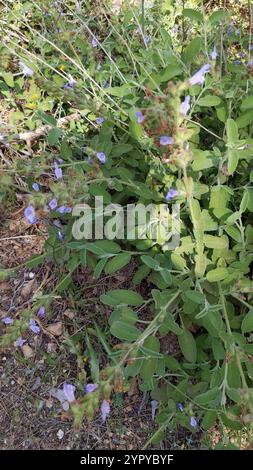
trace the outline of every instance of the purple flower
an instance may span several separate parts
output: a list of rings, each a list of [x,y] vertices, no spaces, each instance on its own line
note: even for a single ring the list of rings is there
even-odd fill
[[[98,388],[98,384],[97,384],[89,383],[91,384],[87,384],[85,387],[85,392],[87,393],[91,393],[97,389]]]
[[[33,333],[38,334],[40,333],[40,329],[35,320],[34,319],[30,319],[29,326],[30,329]]]
[[[102,117],[98,117],[97,119],[96,117],[96,122],[99,126],[101,124],[106,120]]]
[[[178,191],[172,188],[170,188],[165,197],[165,200],[168,202],[172,200],[172,199],[178,195]]]
[[[57,207],[58,203],[56,198],[54,198],[48,203],[48,207],[49,206],[51,210],[53,210]]]
[[[240,29],[236,29],[235,31],[235,35],[238,35],[239,37],[240,33]]]
[[[61,213],[62,214],[66,214],[71,213],[72,209],[73,208],[68,207],[63,205],[64,206],[60,206],[57,210],[57,212]]]
[[[177,403],[177,405],[176,405],[178,409],[182,412],[184,411],[184,408],[182,404],[181,403]]]
[[[99,47],[98,46],[98,42],[96,38],[94,36],[91,42],[93,48]]]
[[[14,322],[12,318],[7,316],[8,317],[3,318],[2,321],[5,325],[9,325],[14,323],[12,322]]]
[[[158,405],[158,401],[156,400],[152,400],[151,403],[151,413],[153,422],[155,420],[155,416]]]
[[[198,423],[197,422],[196,418],[195,417],[191,417],[190,421],[190,425],[194,428],[196,428]]]
[[[217,49],[215,45],[211,52],[210,56],[212,61],[215,61],[217,57]]]
[[[65,89],[73,89],[73,87],[77,84],[77,80],[76,82],[70,75],[70,79],[69,80],[64,86]]]
[[[185,98],[185,99],[181,104],[181,113],[184,115],[186,115],[190,108],[190,101],[191,99],[189,95],[188,94]]]
[[[247,66],[251,66],[249,67],[253,66],[253,60],[250,60],[247,64]]]
[[[18,338],[17,339],[14,344],[15,344],[16,347],[22,347],[23,345],[26,341],[27,340],[25,340],[20,337]]]
[[[177,33],[179,30],[179,26],[178,25],[174,25],[172,28],[172,32],[175,33]]]
[[[60,168],[59,167],[57,163],[58,162],[54,162],[55,174],[55,176],[57,179],[58,180],[62,178],[62,169]]]
[[[35,182],[32,184],[32,187],[37,193],[40,189],[39,184]]]
[[[32,76],[34,72],[33,71],[32,69],[31,69],[25,64],[21,61],[20,60],[19,64],[22,69],[22,72],[25,78]]]
[[[40,319],[44,319],[46,315],[45,307],[43,306],[42,305],[39,309],[38,308],[37,315]]]
[[[240,52],[239,56],[242,58],[244,58],[246,54],[244,52]]]
[[[249,45],[249,50],[251,51],[253,49],[253,45]]]
[[[75,395],[74,395],[76,387],[70,384],[66,383],[64,383],[63,387],[63,391],[68,402],[70,403],[75,401]]]
[[[62,241],[64,240],[64,234],[60,231],[59,230],[57,235],[59,240]]]
[[[151,39],[150,36],[145,35],[144,38],[144,43],[146,46],[150,43]]]
[[[106,157],[105,153],[101,152],[97,152],[96,157],[97,155],[98,160],[103,164],[107,163],[106,162]]]
[[[206,64],[202,66],[199,71],[194,74],[190,79],[189,81],[192,86],[198,84],[200,85],[204,83],[205,78],[205,74],[210,70],[211,66],[210,64]]]
[[[108,416],[109,416],[110,410],[110,405],[108,401],[104,399],[101,406],[101,417],[103,422],[105,422]]]
[[[35,214],[35,210],[33,206],[31,205],[29,205],[25,210],[24,212],[27,223],[32,224],[36,223],[37,221],[36,215]]]
[[[241,61],[240,60],[236,60],[235,59],[234,64],[237,65],[241,64]]]
[[[136,114],[138,124],[141,124],[144,120],[145,118],[141,111],[136,111],[135,116]]]
[[[174,143],[174,139],[172,137],[165,135],[163,136],[161,136],[160,139],[160,145],[162,146],[166,146]]]

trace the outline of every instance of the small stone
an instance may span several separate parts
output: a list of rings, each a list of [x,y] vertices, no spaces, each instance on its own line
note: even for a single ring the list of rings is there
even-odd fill
[[[59,429],[57,433],[57,436],[59,440],[63,440],[62,439],[64,436],[64,431],[61,429]]]

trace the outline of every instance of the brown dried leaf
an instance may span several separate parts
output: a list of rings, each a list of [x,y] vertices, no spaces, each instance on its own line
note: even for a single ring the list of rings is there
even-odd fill
[[[64,311],[64,315],[70,319],[73,320],[75,316],[75,313],[72,311],[68,309]]]
[[[22,351],[24,355],[26,358],[30,358],[33,357],[34,353],[33,349],[28,345],[23,345],[22,347]]]
[[[54,336],[60,336],[63,332],[63,326],[61,321],[54,323],[48,326],[46,330],[47,331]]]

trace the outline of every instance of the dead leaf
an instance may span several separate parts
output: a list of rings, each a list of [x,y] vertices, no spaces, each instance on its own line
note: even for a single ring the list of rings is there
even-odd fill
[[[30,358],[33,357],[34,353],[33,349],[28,345],[23,345],[22,347],[22,351],[24,355],[26,358]]]
[[[28,298],[32,293],[35,289],[37,284],[35,281],[35,279],[34,279],[30,281],[22,288],[21,292],[21,296],[24,298]]]
[[[54,336],[60,336],[63,332],[63,326],[61,321],[54,323],[48,326],[46,330],[47,331]]]
[[[64,311],[64,315],[70,319],[73,320],[74,316],[75,318],[75,313],[72,311],[68,309]]]

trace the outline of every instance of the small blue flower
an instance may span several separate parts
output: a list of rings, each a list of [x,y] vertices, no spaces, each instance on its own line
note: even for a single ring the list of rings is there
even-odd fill
[[[97,384],[89,383],[91,384],[87,384],[85,387],[85,392],[87,393],[91,393],[97,389],[98,388],[98,384]]]
[[[8,317],[3,318],[2,321],[5,325],[10,325],[14,323],[12,322],[14,322],[12,318],[7,316]]]
[[[24,213],[27,223],[32,224],[36,223],[37,221],[36,215],[35,214],[35,210],[33,206],[31,205],[30,205],[25,209]]]
[[[62,214],[66,214],[71,213],[72,209],[73,208],[68,207],[63,205],[64,206],[60,206],[57,210],[57,212],[61,213]]]
[[[158,405],[158,401],[156,400],[152,400],[151,403],[151,413],[152,419],[154,422],[155,418],[156,412]]]
[[[17,338],[14,344],[15,344],[15,347],[22,347],[23,345],[26,341],[27,340],[25,340],[20,337],[18,338]]]
[[[108,416],[109,416],[110,410],[110,405],[108,401],[104,399],[101,406],[101,417],[103,422],[105,422]]]
[[[148,45],[149,44],[151,40],[150,36],[146,35],[144,37],[144,43],[147,47]]]
[[[135,116],[136,114],[138,124],[141,124],[144,120],[145,118],[141,111],[136,111]]]
[[[70,401],[70,403],[75,401],[75,395],[74,395],[76,387],[70,384],[66,383],[64,383],[63,387],[63,391],[66,398],[69,403]]]
[[[37,314],[37,316],[42,319],[44,319],[46,316],[46,311],[44,306],[42,306],[38,309]]]
[[[103,164],[107,163],[106,162],[106,157],[105,153],[101,152],[97,152],[96,157],[97,155],[98,160]]]
[[[217,57],[217,49],[215,45],[211,52],[210,56],[212,61],[215,61]]]
[[[40,188],[38,183],[34,182],[32,185],[32,188],[37,192],[39,192]]]
[[[178,196],[178,191],[172,188],[170,188],[165,197],[165,199],[167,202],[171,201],[174,197]]]
[[[165,146],[170,145],[174,143],[174,139],[172,137],[165,135],[163,136],[161,136],[159,141],[161,146]]]
[[[178,32],[179,30],[179,26],[178,25],[174,25],[172,28],[172,31],[174,34]]]
[[[74,87],[77,83],[77,81],[73,79],[73,76],[72,78],[70,74],[69,77],[70,77],[69,80],[64,86],[65,89],[73,89]]]
[[[206,64],[202,66],[201,69],[192,76],[189,81],[192,86],[197,84],[200,85],[204,83],[205,78],[205,74],[210,70],[211,66],[210,64]]]
[[[235,35],[241,36],[240,35],[240,30],[238,29],[235,30]]]
[[[189,95],[188,94],[185,98],[185,99],[181,104],[181,113],[184,115],[186,115],[190,108],[190,101],[191,99]]]
[[[198,424],[196,418],[195,417],[191,417],[190,421],[190,425],[194,428],[196,428]]]
[[[239,60],[235,60],[234,63],[236,65],[240,65],[241,63],[241,61]]]
[[[106,120],[102,117],[98,117],[97,119],[96,117],[96,122],[99,126],[101,124]]]
[[[93,48],[99,47],[98,46],[98,42],[96,38],[94,36],[91,42]]]
[[[20,60],[19,64],[22,69],[22,72],[25,78],[27,78],[33,75],[34,73],[32,69],[31,69],[25,64],[21,61]]]
[[[64,234],[60,231],[59,230],[57,235],[59,240],[62,241],[64,240]]]
[[[182,404],[181,403],[177,403],[177,405],[176,405],[179,411],[180,410],[182,413],[184,410],[184,408]]]
[[[56,179],[58,180],[62,178],[62,169],[58,166],[57,162],[54,162],[55,174]]]
[[[34,319],[30,319],[29,326],[29,327],[33,333],[38,334],[40,333],[40,329],[35,320]]]
[[[56,209],[56,208],[58,204],[57,200],[58,199],[54,198],[48,203],[48,205],[52,211],[53,210]]]

